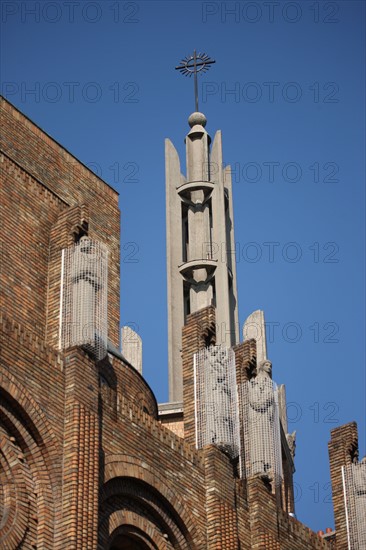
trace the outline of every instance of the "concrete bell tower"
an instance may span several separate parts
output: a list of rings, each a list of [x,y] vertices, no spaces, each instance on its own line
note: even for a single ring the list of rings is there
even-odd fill
[[[234,229],[233,216],[231,175],[229,165],[223,169],[221,131],[217,131],[211,148],[211,139],[205,129],[207,121],[205,115],[195,111],[188,119],[190,130],[186,137],[186,178],[182,175],[177,151],[168,138],[165,145],[166,173],[167,271],[168,305],[169,393],[170,402],[182,402],[182,385],[181,334],[187,315],[210,305],[216,307],[217,343],[231,347],[239,341]]]

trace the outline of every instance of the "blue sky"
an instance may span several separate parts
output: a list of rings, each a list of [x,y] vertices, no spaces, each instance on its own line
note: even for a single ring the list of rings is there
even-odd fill
[[[364,123],[365,69],[365,5],[362,1],[213,2],[33,1],[2,1],[2,93],[24,113],[120,192],[122,218],[121,253],[121,320],[139,331],[144,345],[144,374],[160,402],[168,400],[165,247],[164,137],[169,137],[177,147],[184,167],[184,137],[188,130],[187,118],[194,109],[193,81],[180,75],[174,67],[195,48],[212,56],[217,62],[199,82],[200,108],[208,118],[207,129],[212,137],[217,129],[223,130],[224,162],[234,167],[234,207],[240,325],[254,309],[263,309],[271,331],[267,348],[276,383],[286,383],[290,430],[297,430],[296,474],[297,516],[316,531],[333,525],[327,445],[331,428],[353,420],[358,421],[361,455],[365,454],[365,246],[365,202],[364,189],[365,155]]]

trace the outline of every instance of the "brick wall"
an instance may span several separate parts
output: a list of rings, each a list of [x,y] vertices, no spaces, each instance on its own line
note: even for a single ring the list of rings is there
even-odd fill
[[[3,222],[1,237],[1,308],[18,321],[44,339],[47,313],[48,262],[49,254],[49,233],[60,212],[66,208],[66,204],[30,175],[26,173],[14,162],[2,153],[0,160],[2,182],[0,200],[1,218]]]
[[[108,307],[109,337],[115,345],[119,346],[119,307],[120,224],[117,192],[95,175],[31,121],[1,97],[0,102],[0,112],[2,127],[0,138],[0,148],[3,153],[1,165],[2,169],[1,210],[2,219],[7,222],[2,232],[1,249],[5,261],[2,282],[4,305],[8,314],[12,309],[14,318],[36,331],[44,338],[47,317],[45,293],[48,287],[48,255],[59,267],[52,265],[53,275],[59,281],[61,250],[65,243],[65,236],[60,233],[54,236],[50,251],[50,234],[61,213],[69,207],[88,205],[90,213],[89,220],[89,236],[105,243],[110,251],[109,262]],[[67,225],[69,241],[75,227]],[[52,317],[56,303],[51,301]]]
[[[84,548],[95,548],[97,543],[98,506],[100,422],[99,417],[99,382],[98,373],[95,365],[84,352],[77,348],[72,348],[64,354],[65,374],[64,420],[63,449],[62,496],[62,522],[55,543],[55,549],[67,548],[73,550]]]
[[[312,550],[329,549],[330,545],[310,529],[299,521],[291,517],[284,511],[276,505],[276,499],[269,491],[260,478],[253,477],[248,480],[248,505],[250,517],[251,545],[252,550]]]
[[[211,550],[218,550],[224,548],[228,550],[237,550],[239,543],[239,537],[237,517],[236,498],[235,490],[236,490],[233,465],[228,456],[212,444],[204,448],[205,464],[206,512],[207,514],[207,548]]]
[[[106,378],[111,389],[117,388],[117,397],[126,399],[131,403],[140,408],[156,419],[158,415],[157,401],[150,387],[141,374],[133,367],[119,358],[109,354],[108,358],[98,364],[100,374]]]
[[[183,417],[182,415],[182,419],[172,420],[161,419],[160,421],[162,424],[164,426],[183,439],[184,435],[184,424]]]
[[[3,474],[1,490],[4,496],[7,513],[0,523],[0,546],[6,550],[12,550],[19,547],[48,549],[54,547],[57,531],[61,526],[62,462],[62,445],[64,422],[64,366],[62,357],[46,344],[34,333],[28,331],[16,322],[0,317],[0,436],[1,440],[0,453],[1,470]]]
[[[102,431],[102,446],[104,450],[101,471],[102,484],[100,506],[100,547],[104,548],[111,532],[107,529],[118,510],[133,512],[140,510],[140,517],[148,521],[157,537],[167,534],[171,542],[180,541],[180,548],[205,548],[205,503],[204,464],[199,452],[152,417],[124,397],[119,402],[116,420],[107,417],[107,411],[104,407]]]

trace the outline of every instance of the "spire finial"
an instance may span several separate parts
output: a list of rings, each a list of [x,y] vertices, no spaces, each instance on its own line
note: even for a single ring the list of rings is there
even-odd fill
[[[181,62],[181,64],[174,69],[179,70],[183,75],[191,77],[194,74],[194,81],[195,103],[195,111],[199,113],[198,102],[198,95],[197,74],[207,72],[211,64],[215,63],[215,60],[211,59],[206,53],[196,53],[196,50],[194,50],[194,54],[190,56],[186,56]]]

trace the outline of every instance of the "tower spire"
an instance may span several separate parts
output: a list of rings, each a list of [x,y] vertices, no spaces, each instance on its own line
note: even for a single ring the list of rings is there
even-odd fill
[[[198,98],[196,93],[196,111],[190,115],[188,121],[190,128],[185,140],[186,146],[186,176],[182,175],[178,153],[170,140],[166,140],[166,195],[167,251],[168,315],[169,371],[169,401],[176,402],[182,401],[182,388],[183,384],[181,352],[181,336],[183,327],[189,314],[211,305],[216,308],[216,343],[230,347],[238,343],[239,337],[237,302],[235,248],[230,167],[223,168],[221,137],[221,131],[217,132],[211,149],[211,139],[205,128],[207,121],[205,115],[198,111]],[[183,60],[181,67],[176,67],[186,74],[197,76],[199,66],[203,69],[212,61],[204,54],[194,55]]]

